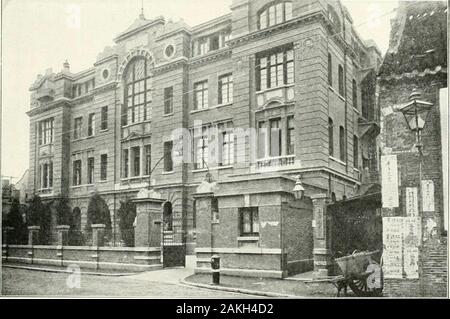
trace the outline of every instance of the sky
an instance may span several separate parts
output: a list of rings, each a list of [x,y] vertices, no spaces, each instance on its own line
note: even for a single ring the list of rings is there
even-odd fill
[[[126,29],[139,15],[142,1],[143,1],[146,19],[162,15],[167,19],[177,20],[182,19],[188,24],[193,26],[230,12],[231,0],[55,0],[2,0],[2,77],[1,166],[0,172],[4,176],[14,177],[13,182],[18,180],[28,167],[29,157],[29,117],[25,114],[30,108],[30,95],[29,88],[36,78],[37,74],[44,74],[49,67],[56,72],[61,71],[63,62],[67,59],[71,66],[71,71],[75,73],[93,66],[97,56],[107,46],[112,46],[114,37]],[[398,0],[369,1],[354,0],[342,0],[348,9],[361,36],[365,39],[372,38],[384,54],[388,48],[390,28],[390,19],[395,16],[394,8],[398,7]]]

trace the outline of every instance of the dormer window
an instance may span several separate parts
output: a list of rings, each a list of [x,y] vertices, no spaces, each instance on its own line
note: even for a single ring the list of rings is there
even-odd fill
[[[230,40],[231,30],[226,28],[225,30],[205,36],[199,38],[193,42],[193,56],[203,55],[208,53],[212,51],[218,50],[225,47],[228,40]]]
[[[279,2],[277,3],[273,3],[263,9],[259,14],[259,29],[264,29],[284,22],[289,20],[293,18],[292,7],[292,2]]]

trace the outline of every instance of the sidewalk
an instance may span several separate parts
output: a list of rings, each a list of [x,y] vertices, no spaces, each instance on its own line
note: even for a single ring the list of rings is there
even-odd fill
[[[288,298],[325,298],[336,297],[336,289],[331,283],[325,282],[310,282],[281,279],[258,278],[227,276],[223,275],[220,278],[220,286],[212,285],[212,278],[210,274],[196,274],[186,278],[181,282],[185,284],[212,289],[247,293],[252,294],[256,293],[262,296]]]

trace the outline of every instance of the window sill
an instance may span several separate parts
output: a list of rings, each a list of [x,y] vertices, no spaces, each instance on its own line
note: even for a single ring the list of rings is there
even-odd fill
[[[172,113],[167,114],[163,114],[163,117],[170,117],[174,115],[173,111]]]
[[[190,114],[194,114],[202,112],[209,110],[211,109],[209,108],[206,108],[202,109],[194,110],[190,111]]]
[[[238,241],[249,241],[253,242],[261,240],[260,239],[260,238],[256,236],[242,236],[237,238]]]
[[[150,123],[153,121],[151,120],[145,120],[147,121],[137,122],[121,126],[122,129],[124,129],[137,125]]]
[[[341,100],[345,102],[346,100],[342,95],[337,92],[339,91],[337,91],[331,86],[329,86],[329,89],[337,95]]]
[[[343,165],[346,165],[346,163],[342,161],[341,160],[336,158],[332,156],[329,156],[329,160],[330,159],[335,162],[339,163]]]
[[[235,167],[232,165],[227,165],[225,166],[218,166],[209,168],[209,171],[219,170],[232,169]],[[196,173],[207,172],[208,170],[208,168],[204,168],[200,169],[195,169],[190,172],[192,173]]]
[[[92,136],[88,136],[85,138],[86,140],[91,139],[95,137],[95,135],[90,135]]]
[[[69,187],[72,189],[80,189],[84,187],[93,187],[96,185],[94,184],[85,184],[83,185],[79,185]]]
[[[162,175],[171,175],[175,173],[175,171],[172,171],[168,172],[162,172]]]
[[[101,130],[98,132],[103,133],[107,132],[110,130],[108,129],[103,129],[105,130]]]
[[[227,106],[233,105],[233,102],[232,101],[230,102],[220,104],[210,107],[210,109],[215,109]]]
[[[268,88],[261,90],[255,92],[255,94],[259,95],[260,94],[276,90],[284,88],[287,88],[292,87],[296,84],[294,83],[290,84],[285,84],[275,87]]]

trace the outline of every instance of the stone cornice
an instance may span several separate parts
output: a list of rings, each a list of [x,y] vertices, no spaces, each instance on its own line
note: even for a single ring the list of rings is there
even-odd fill
[[[248,43],[249,41],[261,39],[278,32],[284,30],[292,29],[295,26],[313,21],[319,21],[324,25],[326,29],[331,35],[336,34],[334,25],[332,24],[322,11],[318,11],[299,17],[293,19],[277,25],[264,29],[260,30],[247,34],[242,35],[228,41],[227,43],[230,48],[234,48]],[[350,44],[345,42],[345,41],[341,35],[334,36],[337,43],[342,47],[348,50],[349,54],[353,57],[356,57],[356,54]]]
[[[104,92],[116,89],[119,83],[117,81],[113,81],[113,82],[108,83],[98,87],[94,88],[93,92],[95,92],[95,94],[99,94]]]
[[[192,58],[189,62],[190,67],[195,66],[201,65],[203,64],[212,62],[222,58],[227,58],[231,57],[232,51],[230,48],[224,48],[219,50],[208,53],[208,54]]]
[[[175,29],[159,36],[160,37],[157,37],[155,41],[158,42],[168,38],[175,35],[179,33],[186,33],[187,35],[191,35],[192,33],[190,30],[185,27],[182,27]]]
[[[26,114],[30,117],[32,117],[41,113],[63,106],[69,106],[71,105],[71,101],[66,98],[62,98],[47,104],[43,106],[36,107],[31,110],[26,112]]]
[[[160,74],[177,68],[188,64],[188,58],[184,57],[180,57],[175,60],[162,64],[156,65],[154,69],[153,70],[153,74]]]
[[[112,55],[102,58],[94,63],[94,66],[97,66],[109,60],[113,59],[117,59],[118,57],[118,55],[116,54],[112,54]]]
[[[72,100],[72,105],[78,105],[83,104],[89,102],[91,102],[94,98],[94,93],[91,91],[90,93]]]

